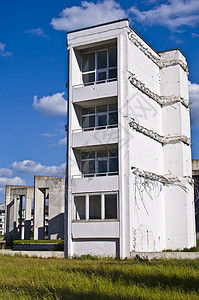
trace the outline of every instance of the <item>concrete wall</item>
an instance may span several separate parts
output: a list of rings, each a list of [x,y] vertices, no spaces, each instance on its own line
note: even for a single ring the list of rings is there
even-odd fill
[[[58,239],[64,239],[64,212],[65,190],[65,179],[63,178],[35,176],[35,183],[34,187],[26,186],[6,186],[6,220],[5,225],[6,231],[5,238],[8,239],[12,237],[14,239],[31,239],[31,229],[33,226],[33,220],[31,220],[31,211],[34,209],[34,239],[45,239],[45,227],[48,227],[48,238],[53,240]],[[19,211],[20,205],[20,201],[22,201],[22,196],[24,203],[23,211],[24,213],[24,224],[21,220],[22,216]],[[48,216],[45,217],[45,209],[44,200],[47,198],[49,202],[48,209]],[[33,206],[33,199],[34,201],[34,208]]]
[[[4,203],[0,203],[0,234],[3,235],[4,235],[5,231],[5,205]]]
[[[34,215],[34,239],[45,239],[44,228],[44,203],[45,191],[48,190],[49,194],[49,203],[48,226],[48,238],[52,240],[55,239],[64,239],[64,212],[65,190],[65,178],[48,177],[40,176],[35,176],[34,183],[35,192],[34,199],[35,214]]]
[[[197,239],[199,238],[199,160],[197,159],[193,159],[192,162],[192,172],[194,183],[194,195],[195,213],[196,231]]]
[[[186,69],[186,60],[179,50],[175,50],[157,53],[130,28],[127,20],[120,21],[70,33],[68,35],[69,65],[69,111],[68,120],[69,124],[68,161],[68,185],[66,207],[67,222],[66,227],[66,256],[90,253],[101,254],[106,252],[114,256],[118,250],[120,257],[129,257],[132,251],[161,251],[168,248],[174,249],[195,246],[193,199],[193,188],[190,181],[191,173],[191,152],[189,143],[190,133],[190,124],[188,104],[188,83]],[[73,196],[77,193],[111,192],[113,190],[117,191],[119,196],[118,226],[119,234],[115,236],[104,236],[98,226],[88,222],[76,222],[73,218]],[[81,51],[92,49],[106,48],[110,43],[116,44],[117,50],[117,80],[113,83],[107,82],[99,85],[83,86],[80,65]],[[77,153],[86,147],[106,147],[111,143],[115,143],[118,147],[119,174],[113,178],[83,178],[79,167],[80,157]],[[81,126],[79,120],[81,116],[81,107],[104,102],[107,96],[107,101],[116,96],[118,107],[118,129],[114,128],[116,135],[109,129],[86,132],[81,132]],[[99,224],[104,228],[108,225],[102,220]],[[76,128],[79,132],[75,133]]]
[[[5,204],[6,208],[5,221],[5,227],[6,231],[5,238],[8,239],[12,237],[14,239],[30,239],[31,235],[31,210],[32,200],[34,197],[34,187],[28,186],[21,186],[7,185],[6,188],[6,200]],[[25,211],[24,220],[24,224],[18,222],[21,222],[21,216],[18,215],[20,206],[19,208],[20,203],[18,202],[22,201],[22,197],[24,197],[25,203],[25,208],[24,206]],[[22,211],[22,206],[21,209]]]

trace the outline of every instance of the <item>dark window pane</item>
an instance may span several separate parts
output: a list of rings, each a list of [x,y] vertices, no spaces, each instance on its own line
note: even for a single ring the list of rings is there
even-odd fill
[[[94,160],[90,160],[89,163],[89,174],[95,173],[95,161]]]
[[[95,158],[95,152],[93,151],[89,151],[91,152],[82,152],[82,159]]]
[[[109,161],[109,172],[118,172],[118,158],[110,158]]]
[[[89,160],[87,161],[82,161],[82,174],[91,174],[95,173],[95,161],[93,160]]]
[[[101,160],[97,162],[98,164],[98,173],[107,173],[107,160]]]
[[[95,127],[95,116],[89,116],[89,127]]]
[[[100,112],[106,112],[107,110],[107,105],[100,105],[102,106],[97,106],[97,110],[98,114]]]
[[[89,158],[95,158],[95,153],[96,152],[93,151],[89,152]]]
[[[82,115],[93,114],[95,113],[95,107],[90,107],[86,108],[82,108]]]
[[[86,84],[92,83],[95,82],[95,73],[90,73],[88,74],[83,74],[83,83]]]
[[[84,54],[82,56],[82,72],[86,72],[90,71],[95,70],[95,54],[93,51],[92,53]]]
[[[109,111],[117,111],[117,103],[112,103],[114,104],[109,104]]]
[[[116,67],[117,65],[117,53],[116,48],[110,48],[109,51],[109,67]]]
[[[97,151],[97,156],[98,158],[103,157],[108,157],[108,151],[106,150],[100,150],[102,151]]]
[[[95,116],[85,116],[87,117],[82,117],[82,128],[86,128],[95,127]]]
[[[112,194],[108,195],[105,195],[105,219],[116,219],[117,217],[117,195],[115,194],[110,195]]]
[[[107,68],[107,51],[105,50],[106,51],[101,51],[97,52],[97,69],[102,69]]]
[[[102,72],[98,72],[98,76],[97,81],[103,81],[107,79],[106,72],[106,71]]]
[[[112,149],[114,150],[109,150],[109,157],[117,157],[118,155],[118,150],[116,149]]]
[[[85,220],[85,196],[75,196],[74,199],[74,203],[76,212],[75,216],[75,220]]]
[[[114,69],[109,69],[109,79],[116,79],[117,77],[117,69],[116,68]]]
[[[106,126],[107,124],[107,115],[102,115],[98,116],[98,126]]]
[[[82,161],[82,174],[89,174],[89,161]]]
[[[118,123],[118,113],[116,112],[112,113],[109,113],[109,125],[119,124]]]
[[[89,199],[89,219],[101,219],[101,195],[97,195],[91,196],[90,194]]]

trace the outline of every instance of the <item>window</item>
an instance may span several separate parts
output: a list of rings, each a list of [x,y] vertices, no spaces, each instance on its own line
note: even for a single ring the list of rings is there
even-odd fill
[[[112,103],[112,104],[96,106],[94,107],[82,108],[82,128],[85,132],[86,131],[97,129],[103,129],[108,128],[117,127],[118,123],[118,116],[117,103]]]
[[[117,210],[118,204],[118,198],[117,193],[103,193],[99,194],[95,194],[75,195],[74,198],[74,220],[78,221],[81,220],[102,220],[117,219],[118,209]],[[85,201],[87,197],[88,201]]]
[[[95,195],[91,196],[90,194],[89,199],[89,219],[101,219],[101,195]]]
[[[75,220],[85,220],[85,196],[75,196],[74,198],[75,214]]]
[[[97,176],[116,175],[118,174],[118,153],[117,149],[112,149],[110,150],[101,150],[86,152],[82,152],[81,155],[81,159],[82,175],[85,177],[91,177],[95,175]]]
[[[95,83],[93,82],[102,83],[108,80],[109,81],[118,79],[117,78],[117,52],[116,47],[106,49],[82,54],[82,71],[83,81],[84,85],[89,85]]]
[[[117,217],[117,195],[115,194],[108,194],[106,195],[105,196],[105,219],[116,219]]]

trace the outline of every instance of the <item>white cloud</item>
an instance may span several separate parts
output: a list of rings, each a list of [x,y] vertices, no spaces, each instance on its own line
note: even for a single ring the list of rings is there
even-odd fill
[[[12,53],[5,50],[6,46],[7,45],[0,42],[0,56],[5,57],[11,56],[12,54]]]
[[[51,115],[66,116],[66,111],[67,107],[66,103],[67,103],[63,96],[65,93],[63,92],[61,93],[57,93],[51,96],[45,96],[39,99],[38,98],[37,96],[34,96],[33,105],[34,108],[40,112],[45,115]]]
[[[57,144],[60,146],[65,146],[67,141],[67,137],[63,137],[65,138],[59,140]]]
[[[198,38],[199,36],[199,34],[193,32],[192,35],[194,37]]]
[[[40,134],[38,135],[44,137],[48,138],[54,136],[56,136],[56,134],[48,133],[42,133],[44,134]]]
[[[193,83],[189,82],[189,93],[191,108],[191,117],[192,127],[194,127],[199,126],[199,117],[198,119],[199,113],[199,84],[195,83]]]
[[[7,168],[0,168],[0,177],[11,177],[12,175],[12,170],[11,170]]]
[[[154,8],[145,11],[141,11],[134,6],[133,6],[127,11],[135,17],[137,21],[144,23],[148,25],[157,25],[164,26],[170,29],[170,30],[174,30],[182,26],[194,27],[199,24],[199,1],[195,0],[188,0],[190,1],[182,0],[169,0],[166,4],[162,4],[154,6]]]
[[[51,24],[55,30],[65,30],[67,31],[98,24],[107,22],[124,18],[126,16],[125,12],[121,7],[119,3],[113,0],[105,0],[103,1],[98,1],[97,3],[85,1],[82,1],[81,6],[73,6],[69,8],[66,8],[60,13],[58,18],[54,18],[51,20]]]
[[[30,33],[30,34],[43,37],[48,38],[48,35],[45,34],[43,29],[39,28],[34,29],[26,30],[25,33]]]
[[[48,176],[62,176],[62,178],[65,174],[65,172],[66,164],[64,163],[59,166],[45,166],[37,162],[29,160],[23,160],[25,161],[18,162],[16,161],[12,163],[12,167],[14,171],[19,172],[21,172],[35,175]]]
[[[25,185],[25,181],[19,177],[9,178],[5,177],[1,177],[0,180],[0,186],[9,185]]]

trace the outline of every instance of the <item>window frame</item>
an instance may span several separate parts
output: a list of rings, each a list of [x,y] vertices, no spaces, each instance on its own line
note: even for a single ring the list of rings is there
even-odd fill
[[[105,129],[114,128],[118,127],[118,120],[117,118],[117,123],[113,124],[110,124],[110,114],[113,113],[117,113],[117,117],[118,115],[118,103],[116,102],[112,102],[114,103],[110,103],[102,105],[96,105],[91,107],[94,108],[94,112],[92,113],[83,114],[83,109],[87,107],[82,107],[81,114],[81,126],[83,131],[87,131]],[[88,117],[93,117],[94,115],[95,123],[95,127],[83,127],[83,118]],[[106,117],[106,125],[99,126],[99,116],[103,116],[104,114]],[[97,108],[101,106],[106,106],[107,108],[106,112],[97,112]],[[111,105],[114,104],[116,105],[116,109],[114,110],[110,110],[110,105]]]
[[[96,221],[100,222],[109,221],[118,222],[119,220],[119,195],[118,191],[112,191],[110,192],[82,193],[73,194],[72,197],[72,221],[75,222],[92,222],[92,221],[96,222]],[[98,196],[100,195],[101,197],[100,201],[101,207],[101,216],[99,219],[95,218],[89,218],[89,197],[92,196]],[[105,208],[105,196],[108,195],[116,195],[116,218],[105,218],[106,213]],[[84,197],[84,202],[85,200],[84,206],[85,210],[84,215],[85,215],[85,219],[76,219],[77,213],[77,211],[75,205],[75,197]]]
[[[113,81],[117,80],[117,46],[112,46],[110,47],[97,50],[93,50],[82,52],[81,57],[81,65],[82,81],[84,86],[91,85],[95,83],[99,84],[101,83]],[[88,71],[83,72],[83,55],[89,54],[90,53],[94,53],[94,62],[95,66],[94,70]],[[104,51],[106,51],[106,57],[107,67],[105,68],[98,68],[98,53]],[[115,49],[116,51],[116,66],[114,66],[110,67],[109,56],[109,50],[111,49]],[[88,74],[91,74],[94,73],[94,81],[92,81],[84,82],[83,77]],[[116,77],[114,78],[109,78],[109,71],[116,69]],[[101,80],[98,80],[99,76],[99,73],[104,73],[102,72],[106,72],[106,78]]]
[[[82,177],[95,177],[106,176],[117,175],[119,174],[119,167],[117,168],[118,170],[116,171],[110,171],[110,159],[115,158],[117,158],[117,167],[118,165],[118,149],[107,149],[101,151],[107,151],[108,153],[108,155],[103,157],[98,157],[97,154],[100,150],[86,151],[81,152],[81,169]],[[83,162],[87,162],[85,161],[94,161],[95,171],[94,173],[83,173]],[[106,172],[103,172],[99,173],[99,166],[98,162],[100,162],[101,161],[107,161],[107,168]],[[92,153],[90,152],[94,152],[94,157],[86,158],[82,158],[82,153]],[[110,151],[114,151],[113,150],[117,151],[117,154],[114,156],[110,156]]]

